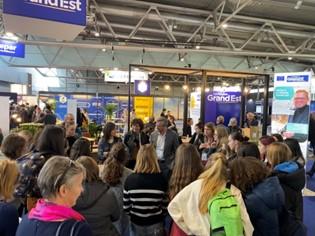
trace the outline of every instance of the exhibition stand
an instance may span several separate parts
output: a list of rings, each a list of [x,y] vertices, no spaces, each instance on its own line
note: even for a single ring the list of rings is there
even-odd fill
[[[184,98],[183,121],[184,129],[187,124],[189,105],[189,95],[190,97],[190,116],[195,115],[197,120],[199,119],[203,123],[211,121],[211,122],[215,122],[215,118],[219,115],[223,115],[226,123],[232,117],[237,117],[241,128],[245,119],[245,102],[247,95],[246,87],[256,80],[262,81],[264,85],[262,128],[262,134],[265,135],[267,131],[268,109],[268,94],[270,75],[257,73],[241,72],[214,70],[207,70],[188,68],[165,67],[145,65],[129,64],[129,76],[128,105],[129,115],[131,113],[132,96],[136,96],[136,94],[132,94],[131,87],[131,75],[134,70],[144,71],[150,74],[159,74],[169,76],[178,76],[183,78],[182,80],[178,80],[177,83],[183,87]],[[198,85],[201,91],[193,91],[191,87]],[[222,84],[226,81],[230,82],[222,87]],[[154,82],[154,79],[149,80],[150,83]],[[130,125],[130,115],[128,119]]]

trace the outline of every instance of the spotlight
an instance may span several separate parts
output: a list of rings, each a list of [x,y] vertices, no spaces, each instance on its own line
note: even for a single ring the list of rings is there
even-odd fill
[[[188,87],[187,85],[183,85],[182,87],[185,91],[186,89],[187,91]]]
[[[105,52],[106,52],[106,48],[103,48],[102,51]]]
[[[166,84],[164,87],[165,90],[170,90],[170,85]]]
[[[98,32],[96,32],[94,33],[95,37],[99,37],[100,35],[100,33]]]
[[[195,49],[196,48],[198,51],[200,49],[200,45],[196,45]]]
[[[184,57],[181,57],[180,60],[182,63],[184,61]]]
[[[294,58],[292,57],[288,57],[288,60],[292,60]]]
[[[224,29],[228,27],[228,24],[223,24],[222,26]]]
[[[118,71],[118,68],[116,67],[113,68],[115,69],[113,70]]]
[[[206,92],[210,92],[210,88],[206,88],[205,91]]]
[[[196,89],[199,93],[201,91],[201,87],[197,87]]]

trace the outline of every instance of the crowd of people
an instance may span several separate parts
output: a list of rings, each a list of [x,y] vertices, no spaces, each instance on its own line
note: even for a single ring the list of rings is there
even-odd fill
[[[10,134],[2,140],[0,158],[0,235],[10,236],[69,235],[83,236],[96,235],[148,236],[154,235],[159,236],[170,235],[174,236],[195,235],[199,236],[218,235],[235,236],[306,235],[306,229],[303,223],[303,205],[302,190],[305,184],[305,160],[296,139],[290,138],[283,140],[282,135],[262,136],[257,144],[249,141],[243,134],[235,118],[231,119],[227,128],[224,124],[224,116],[219,116],[215,124],[210,122],[203,125],[199,122],[193,126],[192,119],[189,119],[183,135],[191,137],[189,142],[183,142],[178,133],[174,117],[165,111],[156,120],[152,119],[145,125],[140,118],[134,118],[131,122],[131,128],[122,138],[117,136],[116,125],[106,121],[96,157],[92,156],[90,142],[77,134],[73,115],[68,113],[62,125],[47,124],[34,135],[25,131]],[[249,127],[257,124],[249,114]]]

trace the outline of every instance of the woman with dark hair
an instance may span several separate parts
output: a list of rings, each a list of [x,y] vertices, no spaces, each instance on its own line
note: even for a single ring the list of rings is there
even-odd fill
[[[275,140],[277,142],[283,142],[284,139],[283,138],[281,134],[276,133],[271,135]]]
[[[174,131],[175,133],[179,133],[178,132],[175,121],[175,117],[173,115],[169,115],[168,118],[168,123],[169,121],[168,128],[169,129],[170,129]]]
[[[17,162],[20,167],[20,174],[19,183],[15,191],[15,196],[22,198],[26,198],[25,204],[28,210],[30,210],[41,196],[36,180],[39,173],[43,166],[50,157],[55,156],[60,156],[64,155],[65,151],[65,143],[66,145],[64,129],[58,126],[54,125],[46,125],[39,137],[34,151],[28,154],[17,159]]]
[[[231,183],[239,189],[241,190],[246,207],[252,223],[254,227],[254,236],[280,236],[280,228],[279,217],[284,207],[285,197],[277,176],[269,177],[270,172],[266,166],[260,160],[249,157],[245,157],[232,160],[229,166],[230,167]]]
[[[169,192],[169,199],[171,200],[183,189],[192,182],[196,180],[203,171],[203,167],[200,160],[200,156],[195,146],[191,144],[181,144],[176,151],[175,162],[170,180],[168,194]],[[171,235],[176,235],[176,232],[181,232],[182,236],[184,232],[174,223],[173,223],[171,231]]]
[[[65,153],[65,134],[64,129],[58,126],[54,125],[46,125],[39,138],[38,137],[38,142],[36,146],[36,150],[40,152],[44,152],[50,154],[50,156],[55,155],[64,155]]]
[[[75,160],[76,160],[81,156],[90,156],[91,154],[91,146],[90,141],[85,138],[80,138],[76,140],[72,146],[71,150],[70,151],[70,159]]]
[[[119,208],[121,212],[120,213],[120,219],[116,222],[114,224],[121,236],[129,236],[129,229],[130,225],[129,218],[123,210],[123,187],[125,183],[126,178],[133,172],[124,166],[128,159],[128,155],[126,151],[123,143],[117,143],[113,145],[113,146],[105,162],[103,172],[102,170],[101,176],[102,180],[106,183],[110,185],[118,201]]]
[[[296,139],[292,138],[288,138],[283,141],[283,142],[288,145],[292,153],[292,157],[294,161],[298,162],[300,165],[304,166],[305,164],[305,160],[302,153],[299,143]]]
[[[237,153],[242,143],[248,141],[248,138],[243,136],[242,133],[238,132],[234,132],[229,135],[228,138],[229,155],[227,156],[228,160],[231,160],[237,157]]]
[[[149,143],[149,137],[143,132],[142,131],[144,127],[143,121],[138,118],[136,118],[132,120],[131,125],[131,131],[130,131],[125,135],[124,139],[124,143],[127,147],[129,152],[129,160],[127,164],[127,168],[133,169],[135,165],[136,159],[137,154],[140,147],[142,145]]]
[[[111,122],[107,122],[103,130],[103,136],[100,140],[98,146],[98,158],[101,163],[103,163],[105,159],[106,159],[111,148],[115,143],[123,141],[120,139],[122,138],[116,137],[116,128],[115,124]]]
[[[237,152],[237,157],[253,157],[260,160],[260,153],[258,148],[256,144],[251,142],[243,142],[240,146]]]
[[[16,160],[27,152],[26,141],[26,139],[18,134],[13,133],[6,136],[1,147],[1,154],[5,154],[4,155],[0,155],[0,159],[5,159]]]
[[[204,137],[203,144],[202,142],[199,146],[199,150],[202,152],[201,157],[202,161],[206,162],[209,155],[212,149],[212,146],[215,141],[214,135],[215,133],[215,127],[214,123],[210,122],[209,122],[205,124],[204,129]]]
[[[99,169],[97,164],[95,160],[90,157],[86,156],[82,156],[76,161],[79,163],[86,169],[86,177],[84,185],[84,191],[78,199],[76,204],[73,208],[84,216],[87,222],[91,227],[94,236],[101,236],[105,235],[112,236],[116,236],[120,235],[116,228],[114,227],[113,222],[119,219],[120,213],[120,209],[116,198],[114,194],[109,185],[101,181],[99,174]]]
[[[204,139],[203,130],[203,124],[199,122],[200,123],[197,123],[194,127],[195,131],[193,135],[190,140],[190,143],[196,146],[197,150],[199,148],[200,144],[202,144]]]

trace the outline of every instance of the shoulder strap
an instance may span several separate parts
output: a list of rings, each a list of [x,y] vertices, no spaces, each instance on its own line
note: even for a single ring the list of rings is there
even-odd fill
[[[55,236],[59,236],[60,234],[61,229],[63,225],[64,225],[66,221],[64,221],[60,223],[57,229]]]
[[[80,222],[81,221],[77,221],[72,225],[70,233],[70,236],[74,236],[75,229],[76,227]]]

